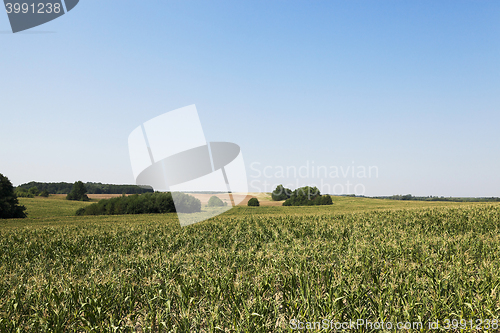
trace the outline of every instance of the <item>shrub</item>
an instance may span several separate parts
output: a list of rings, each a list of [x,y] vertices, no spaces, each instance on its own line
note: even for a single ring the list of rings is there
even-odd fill
[[[328,195],[322,195],[317,187],[312,187],[306,186],[297,189],[291,194],[290,198],[286,200],[283,204],[283,206],[296,206],[319,205],[328,205],[333,204],[331,197]]]
[[[179,213],[186,213],[201,212],[201,201],[190,195],[177,192],[171,193],[175,203],[175,207],[174,211],[176,211]],[[210,204],[210,199],[209,202]]]
[[[278,185],[274,191],[272,192],[271,197],[273,201],[280,201],[288,199],[291,196],[292,192],[290,189],[282,187],[284,186],[282,185]]]
[[[49,197],[49,192],[47,190],[43,190],[39,195],[42,197]]]
[[[219,198],[216,196],[211,196],[208,202],[208,207],[220,207],[225,206],[224,202]]]
[[[257,198],[252,198],[248,201],[247,205],[250,206],[260,206],[260,204]]]
[[[11,218],[26,218],[26,212],[25,214],[26,207],[19,205],[18,199],[14,192],[14,189],[9,179],[2,174],[0,174],[0,218],[4,219]]]
[[[320,205],[331,205],[333,204],[332,197],[329,195],[322,195],[320,200]]]
[[[33,198],[34,196],[34,195],[29,193],[28,190],[24,189],[25,188],[16,187],[14,191],[14,195],[15,193],[16,197],[20,197]]]
[[[40,192],[37,187],[31,187],[28,191],[31,195],[36,196],[38,196]]]
[[[154,193],[136,194],[134,195],[117,197],[109,199],[103,199],[98,202],[77,210],[75,215],[107,215],[130,214],[166,213],[173,212],[186,213],[201,212],[201,202],[192,196],[181,193],[159,192]],[[174,205],[174,198],[177,205]]]

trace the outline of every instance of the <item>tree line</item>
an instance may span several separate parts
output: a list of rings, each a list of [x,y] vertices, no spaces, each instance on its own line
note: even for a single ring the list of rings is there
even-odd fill
[[[76,215],[108,215],[131,214],[144,214],[167,213],[179,212],[180,213],[192,213],[201,211],[201,201],[188,194],[173,192],[156,192],[152,193],[136,194],[129,196],[124,196],[107,199],[103,199],[98,202],[77,210]],[[176,204],[174,206],[174,199]]]
[[[144,188],[136,185],[124,185],[106,184],[91,182],[84,183],[87,190],[87,194],[139,194],[143,193],[154,192],[153,189]],[[69,194],[71,191],[74,184],[72,183],[61,182],[53,183],[35,182],[34,181],[17,186],[16,189],[23,189],[27,191],[35,187],[40,193],[46,191],[50,194]]]
[[[23,197],[32,198],[36,196],[48,197],[49,196],[49,192],[47,190],[39,191],[37,187],[36,188],[35,186],[28,189],[16,187],[14,190],[15,195],[18,197]]]
[[[425,201],[436,201],[459,202],[500,202],[500,198],[496,197],[448,197],[440,196],[442,197],[434,196],[429,196],[425,197],[421,196],[413,196],[410,194],[405,195],[398,195],[386,196],[372,197],[378,199],[402,200]]]

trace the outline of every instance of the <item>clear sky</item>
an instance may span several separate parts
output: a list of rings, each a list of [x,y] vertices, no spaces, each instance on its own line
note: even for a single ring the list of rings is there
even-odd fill
[[[450,196],[500,196],[500,1],[276,1],[112,1],[82,0],[71,12],[51,22],[24,32],[12,34],[6,13],[0,15],[0,171],[16,185],[31,181],[59,182],[90,181],[108,183],[134,183],[126,139],[131,131],[142,123],[165,112],[196,103],[207,141],[228,141],[241,145],[251,191],[270,191],[273,184],[323,184],[323,192],[347,193],[347,183],[358,185],[357,194],[374,195],[402,194]],[[329,174],[317,176],[316,167],[325,167]],[[293,175],[302,168],[301,176]]]

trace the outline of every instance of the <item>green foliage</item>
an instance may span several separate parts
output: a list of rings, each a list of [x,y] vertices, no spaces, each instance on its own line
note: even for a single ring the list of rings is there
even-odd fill
[[[201,212],[201,201],[193,196],[184,193],[176,192],[172,192],[171,195],[175,202],[175,210],[179,213],[188,213]]]
[[[130,194],[152,193],[154,191],[149,188],[143,188],[136,185],[123,185],[105,184],[88,182],[84,184],[87,190],[87,194],[120,194],[124,192]],[[37,187],[40,191],[47,190],[51,194],[66,194],[70,193],[72,188],[73,184],[64,182],[54,183],[30,182],[25,184],[19,185],[18,188],[23,188],[27,190],[33,187]]]
[[[211,196],[209,200],[207,206],[210,207],[220,207],[225,206],[224,202],[219,198],[216,196]]]
[[[500,205],[476,205],[459,208],[436,208],[333,214],[324,207],[290,207],[299,214],[255,215],[255,212],[284,207],[243,208],[235,211],[251,211],[248,215],[222,215],[208,221],[181,228],[175,215],[95,216],[73,217],[69,219],[43,219],[27,228],[24,221],[10,221],[1,226],[0,332],[290,332],[290,320],[313,321],[324,317],[339,323],[360,317],[371,322],[426,322],[444,318],[455,319],[498,318],[500,314],[498,289],[500,285]],[[412,203],[370,199],[375,203],[400,206]],[[34,202],[57,202],[57,200],[25,199]],[[355,332],[383,332],[364,328]],[[356,202],[355,198],[346,198],[346,202]],[[69,204],[87,204],[82,202],[65,202]]]
[[[40,192],[37,187],[32,187],[28,190],[28,194],[29,193],[34,196],[38,196]]]
[[[14,191],[13,185],[7,177],[0,173],[0,219],[17,218],[25,218],[26,214],[25,212],[26,208],[20,205]]]
[[[49,192],[46,190],[42,190],[44,191],[41,191],[39,195],[42,197],[49,197]]]
[[[278,185],[271,195],[271,199],[274,201],[280,201],[288,199],[291,196],[292,192],[290,189],[282,187],[284,186],[282,185]]]
[[[74,184],[71,191],[66,197],[67,200],[84,201],[88,201],[90,200],[86,194],[87,190],[85,186],[82,181],[78,181],[74,183]]]
[[[291,194],[290,198],[286,200],[283,204],[283,206],[297,206],[320,205],[330,205],[333,203],[330,195],[322,195],[317,187],[312,187],[306,186],[297,189]]]
[[[139,195],[124,196],[107,199],[103,199],[98,202],[77,210],[76,215],[108,215],[131,214],[148,214],[177,212],[186,213],[201,212],[201,202],[192,196],[181,193],[159,192],[147,193]],[[177,210],[174,204],[174,198],[177,205]]]
[[[14,191],[15,195],[18,197],[29,198],[33,198],[34,196],[34,195],[28,192],[29,191],[23,188],[17,187],[16,187]]]
[[[319,205],[332,205],[333,203],[332,199],[330,195],[324,194],[325,195],[321,195],[319,200],[318,201],[320,202]]]
[[[249,200],[247,204],[248,206],[257,207],[255,206],[260,206],[259,200],[256,198],[253,198],[249,199]]]

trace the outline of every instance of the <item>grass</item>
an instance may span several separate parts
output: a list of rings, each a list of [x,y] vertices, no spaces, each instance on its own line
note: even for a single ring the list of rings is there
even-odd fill
[[[75,215],[76,210],[82,207],[84,207],[94,202],[87,202],[66,200],[60,197],[50,196],[47,198],[42,197],[28,198],[19,198],[19,203],[27,208],[27,214],[30,219],[37,219],[42,218],[64,216],[68,216]]]
[[[335,198],[331,207],[239,207],[213,219],[181,228],[175,214],[80,217],[72,216],[68,201],[23,199],[31,219],[3,221],[0,226],[0,332],[168,332],[269,332],[290,331],[290,320],[317,321],[324,319],[339,321],[362,318],[373,321],[423,321],[453,319],[498,319],[500,312],[500,206],[496,204],[474,204],[431,202],[398,202],[360,198]],[[51,203],[58,216],[47,217]],[[379,331],[359,328],[361,332]]]
[[[299,207],[267,206],[253,207],[239,206],[225,214],[230,215],[244,215],[248,214],[267,215],[285,214],[290,215],[306,215],[329,214],[334,214],[360,212],[365,212],[379,210],[423,209],[442,207],[469,207],[472,205],[475,207],[487,205],[492,205],[488,203],[446,202],[436,202],[376,199],[357,197],[348,197],[332,196],[333,205],[323,206],[307,206]]]

